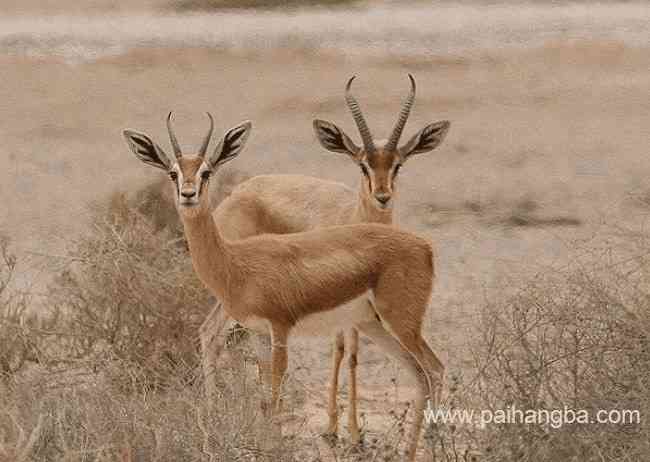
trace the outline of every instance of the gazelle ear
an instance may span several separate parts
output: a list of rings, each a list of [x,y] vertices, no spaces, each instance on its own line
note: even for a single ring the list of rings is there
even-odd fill
[[[221,141],[217,146],[214,152],[208,161],[211,168],[214,168],[235,158],[242,150],[250,134],[252,127],[252,123],[249,121],[245,121],[232,128],[226,133]]]
[[[356,158],[360,150],[360,148],[340,129],[334,124],[323,120],[315,119],[313,122],[314,131],[318,140],[323,147],[331,152],[344,153]]]
[[[450,121],[440,121],[428,125],[417,133],[403,146],[399,148],[399,152],[402,158],[405,159],[412,155],[428,152],[436,148],[444,139],[449,129],[450,125]]]
[[[172,167],[172,164],[165,152],[145,134],[129,130],[124,130],[123,134],[130,148],[139,160],[145,163],[161,169],[168,170]]]

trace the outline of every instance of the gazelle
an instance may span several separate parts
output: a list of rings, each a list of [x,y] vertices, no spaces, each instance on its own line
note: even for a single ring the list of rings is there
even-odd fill
[[[359,186],[357,192],[340,183],[299,175],[261,175],[241,183],[215,212],[215,220],[226,238],[237,239],[266,233],[281,234],[300,232],[327,226],[368,222],[392,224],[398,171],[411,156],[433,150],[442,142],[450,126],[448,120],[431,123],[418,132],[401,148],[398,144],[415,99],[416,86],[413,76],[409,74],[410,91],[402,106],[397,122],[388,139],[384,141],[374,141],[356,98],[351,94],[352,76],[345,88],[345,99],[361,136],[363,146],[357,146],[344,131],[331,122],[316,119],[313,123],[317,138],[326,150],[345,154],[360,168]],[[349,329],[344,336],[340,331],[335,337],[332,372],[330,381],[328,407],[329,422],[327,433],[336,435],[338,426],[337,390],[341,362],[347,348],[349,369],[348,392],[348,428],[352,444],[359,443],[360,435],[357,414],[357,393],[356,378],[358,335],[357,329]],[[218,350],[216,337],[222,327],[212,324],[202,332],[202,337],[211,357]],[[268,360],[260,359],[260,369],[268,368]]]
[[[222,303],[223,309],[215,310],[204,323],[209,326],[230,316],[243,325],[271,337],[271,403],[274,410],[279,402],[280,385],[287,368],[287,342],[290,335],[303,332],[326,334],[353,325],[395,358],[416,377],[418,388],[408,450],[408,460],[414,461],[427,397],[437,402],[437,389],[441,384],[444,367],[421,335],[421,328],[430,297],[434,274],[433,250],[427,241],[412,234],[379,224],[361,224],[330,227],[302,233],[256,236],[240,240],[227,240],[211,213],[207,191],[211,176],[222,164],[234,158],[241,152],[252,126],[248,121],[229,130],[210,156],[206,156],[213,128],[212,117],[209,131],[196,155],[183,155],[170,125],[171,112],[167,120],[175,156],[171,158],[145,134],[129,130],[123,131],[129,147],[140,160],[167,172],[174,189],[177,207],[186,235],[194,268],[200,279]]]

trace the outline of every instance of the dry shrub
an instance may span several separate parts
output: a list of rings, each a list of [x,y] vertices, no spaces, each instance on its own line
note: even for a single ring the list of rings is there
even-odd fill
[[[228,368],[220,369],[218,395],[211,405],[206,401],[198,358],[198,328],[212,302],[195,276],[172,201],[158,192],[168,185],[158,182],[130,195],[115,192],[105,206],[95,206],[92,230],[69,251],[70,264],[52,283],[47,297],[56,316],[49,318],[46,328],[18,323],[22,310],[12,319],[11,329],[24,326],[15,336],[7,335],[6,323],[0,324],[0,358],[20,356],[30,343],[39,343],[39,364],[30,368],[12,366],[0,386],[0,461],[55,461],[59,460],[120,461],[153,460],[168,461],[293,461],[295,439],[282,439],[261,413],[259,388],[239,356],[233,356]],[[0,287],[3,291],[15,267],[15,260],[6,253]],[[2,313],[8,312],[3,300]]]
[[[101,375],[78,375],[64,384],[52,379],[51,373],[36,374],[19,380],[0,396],[0,460],[23,461],[140,461],[294,461],[294,443],[282,439],[261,415],[260,406],[255,392],[257,385],[247,381],[246,374],[240,374],[220,390],[220,395],[212,407],[205,400],[200,377],[190,383],[173,377],[187,377],[187,371],[182,368],[169,376],[163,389],[153,393],[149,384],[136,377],[128,388],[102,379]],[[138,369],[131,364],[124,364],[130,374],[138,374]]]
[[[129,363],[148,373],[148,382],[153,383],[155,378],[164,378],[181,363],[193,367],[197,362],[197,332],[209,306],[209,295],[195,276],[186,247],[174,223],[162,223],[144,214],[143,209],[157,212],[155,202],[143,202],[142,197],[146,191],[135,194],[135,200],[129,200],[124,193],[115,193],[111,198],[109,208],[97,208],[91,232],[79,241],[69,255],[73,263],[52,284],[50,298],[60,311],[65,314],[65,330],[71,334],[62,339],[64,353],[68,358],[93,362],[108,358],[119,360],[120,367],[114,369],[118,375]]]
[[[29,300],[26,294],[11,289],[11,284],[14,277],[17,261],[15,256],[8,249],[8,239],[0,235],[0,381],[6,380],[14,374],[21,372],[29,363],[37,361],[40,339],[32,334],[32,329],[35,323],[35,317],[28,314]]]
[[[70,334],[58,336],[58,349],[65,361],[100,362],[105,366],[107,358],[120,366],[107,368],[114,372],[119,383],[126,363],[136,366],[139,372],[147,371],[147,383],[155,383],[156,379],[163,379],[182,364],[190,370],[198,366],[198,328],[215,302],[195,275],[168,179],[163,179],[152,183],[131,194],[116,192],[109,197],[106,205],[94,204],[91,231],[75,244],[69,255],[72,262],[52,283],[50,297],[57,312],[65,313],[65,325],[60,328]],[[212,202],[218,205],[246,175],[231,168],[219,174],[219,188],[210,191]]]
[[[491,303],[485,308],[474,348],[477,376],[470,389],[481,408],[491,410],[515,408],[519,410],[585,410],[593,420],[599,410],[639,410],[642,423],[616,424],[612,423],[536,424],[517,423],[487,426],[482,435],[485,460],[557,461],[562,460],[603,461],[641,461],[650,451],[650,429],[647,421],[650,411],[650,281],[648,271],[647,251],[633,248],[632,244],[641,242],[637,237],[625,232],[617,245],[610,242],[601,249],[594,247],[563,270],[541,274],[504,303]]]

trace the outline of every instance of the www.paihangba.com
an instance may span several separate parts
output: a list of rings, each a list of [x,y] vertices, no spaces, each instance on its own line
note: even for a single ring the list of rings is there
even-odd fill
[[[641,410],[623,409],[601,409],[597,410],[573,409],[566,406],[560,409],[521,409],[514,405],[501,409],[488,409],[476,410],[472,409],[442,408],[433,409],[430,402],[424,412],[426,424],[435,424],[478,427],[483,429],[489,425],[517,424],[534,425],[542,425],[557,429],[565,425],[580,424],[623,425],[639,425],[641,421]]]

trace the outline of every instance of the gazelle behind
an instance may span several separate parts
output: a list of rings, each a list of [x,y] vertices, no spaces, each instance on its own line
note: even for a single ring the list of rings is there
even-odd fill
[[[308,231],[328,226],[359,223],[372,223],[393,224],[398,173],[403,166],[412,156],[433,150],[442,142],[450,126],[448,120],[428,124],[403,145],[399,147],[399,141],[415,100],[416,85],[413,76],[409,75],[410,91],[403,104],[392,132],[387,140],[375,140],[372,135],[357,101],[350,91],[354,78],[349,79],[345,88],[345,100],[361,136],[362,144],[358,145],[336,124],[322,120],[314,120],[313,125],[317,138],[326,150],[346,155],[360,170],[359,186],[356,191],[341,183],[300,175],[262,175],[254,177],[237,186],[231,195],[214,212],[215,220],[226,238],[239,239],[262,234],[283,234]],[[327,433],[336,435],[338,428],[338,414],[337,397],[339,373],[342,360],[347,350],[349,371],[348,390],[348,429],[353,445],[361,441],[357,413],[357,367],[358,331],[349,328],[345,333],[339,332],[335,335],[328,404],[329,423]],[[206,368],[220,349],[218,335],[224,323],[222,318],[213,315],[214,322],[202,330],[202,339],[206,349]],[[259,358],[262,372],[268,368],[268,358]],[[257,340],[268,343],[268,339],[262,337]]]
[[[420,333],[429,300],[434,274],[432,249],[428,242],[414,235],[382,225],[364,224],[331,227],[303,233],[280,235],[263,235],[240,240],[229,240],[223,236],[210,211],[207,189],[211,176],[220,166],[240,154],[251,128],[250,123],[243,123],[229,130],[210,156],[206,154],[212,131],[212,119],[210,115],[211,127],[197,155],[183,156],[170,128],[175,157],[171,158],[145,134],[129,130],[123,132],[130,148],[141,161],[165,171],[170,177],[175,194],[177,207],[184,226],[196,274],[223,304],[223,309],[211,314],[206,323],[218,322],[214,318],[230,316],[244,325],[271,336],[271,380],[273,409],[278,402],[281,380],[287,368],[287,339],[303,327],[316,322],[322,333],[339,331],[350,321],[384,350],[399,360],[416,378],[418,386],[414,419],[409,440],[408,461],[415,459],[426,399],[436,399],[444,368]],[[361,303],[347,303],[358,299]]]

